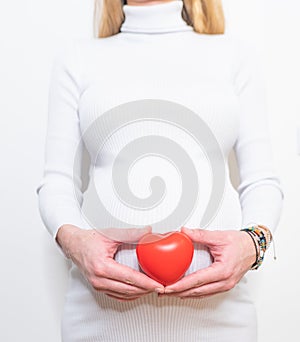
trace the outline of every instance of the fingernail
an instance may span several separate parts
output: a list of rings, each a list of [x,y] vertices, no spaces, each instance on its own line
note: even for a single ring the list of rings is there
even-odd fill
[[[175,290],[169,289],[165,289],[165,293],[173,293],[174,291]]]
[[[164,293],[164,289],[162,288],[157,288],[156,287],[155,292],[160,293]]]

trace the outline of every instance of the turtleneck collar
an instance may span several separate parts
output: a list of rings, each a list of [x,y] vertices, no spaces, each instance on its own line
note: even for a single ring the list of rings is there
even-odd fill
[[[193,31],[193,28],[186,23],[182,17],[183,1],[181,0],[172,0],[172,1],[163,3],[148,5],[123,5],[123,9],[125,17],[120,29],[121,32],[140,33],[148,33],[152,34],[157,33],[163,33],[183,31]]]

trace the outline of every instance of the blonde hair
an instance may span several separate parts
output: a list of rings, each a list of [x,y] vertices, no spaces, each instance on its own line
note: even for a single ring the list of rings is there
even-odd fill
[[[223,34],[225,30],[225,22],[222,4],[221,0],[183,0],[183,5],[182,16],[188,25],[192,26],[195,32],[209,34]],[[120,32],[120,28],[125,18],[123,10],[123,0],[102,0],[100,5],[99,0],[95,0],[94,9],[94,34],[97,38],[108,37]]]

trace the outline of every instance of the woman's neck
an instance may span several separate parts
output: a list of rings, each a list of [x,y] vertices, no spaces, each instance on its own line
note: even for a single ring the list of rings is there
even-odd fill
[[[120,32],[140,33],[163,33],[183,31],[191,31],[194,29],[185,22],[182,16],[183,4],[183,0],[173,0],[169,1],[157,1],[157,3],[150,5],[148,1],[146,5],[138,6],[126,4],[122,6],[125,16],[124,21],[120,28]]]
[[[154,1],[148,0],[127,0],[127,5],[134,6],[138,6],[153,5],[173,1],[175,0],[152,0]]]

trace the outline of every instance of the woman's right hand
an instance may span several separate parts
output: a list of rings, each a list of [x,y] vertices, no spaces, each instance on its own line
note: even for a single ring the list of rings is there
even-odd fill
[[[151,227],[123,229],[109,228],[102,230],[102,232],[93,229],[89,230],[82,229],[72,225],[64,225],[58,230],[57,237],[57,241],[63,250],[78,267],[93,288],[119,300],[131,300],[136,299],[151,292],[164,293],[164,286],[150,278],[144,274],[125,265],[118,263],[114,260],[114,256],[121,243],[135,243],[145,234],[151,232]]]

